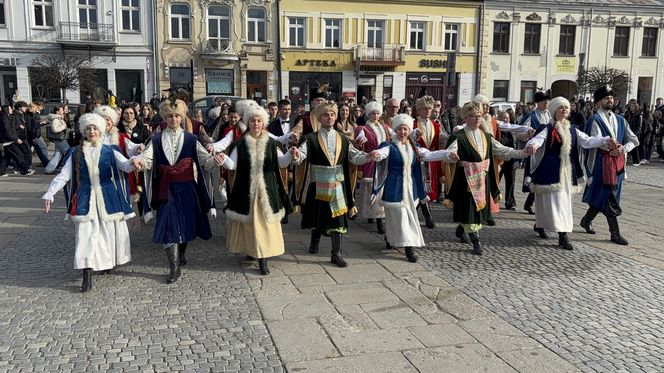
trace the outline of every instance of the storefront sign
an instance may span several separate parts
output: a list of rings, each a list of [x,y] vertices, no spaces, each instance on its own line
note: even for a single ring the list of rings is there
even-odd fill
[[[447,60],[437,60],[421,59],[419,62],[419,67],[422,68],[447,68]]]
[[[576,65],[576,61],[575,57],[556,57],[556,73],[569,73],[573,74],[577,72]]]
[[[314,67],[312,66],[323,67],[335,67],[337,66],[335,61],[333,60],[308,59],[297,59],[295,63],[295,66],[309,66]]]
[[[207,95],[233,95],[233,70],[211,69],[206,69],[205,71],[207,88]]]

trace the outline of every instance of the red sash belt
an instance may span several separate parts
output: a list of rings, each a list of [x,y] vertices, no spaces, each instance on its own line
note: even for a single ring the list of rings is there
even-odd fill
[[[168,190],[170,182],[180,182],[195,181],[193,165],[193,160],[190,156],[181,160],[172,166],[166,165],[159,165],[158,172],[159,180],[158,193],[158,199],[163,201],[168,199]]]
[[[617,176],[624,172],[625,162],[625,156],[621,154],[617,156],[611,156],[608,151],[600,150],[602,165],[602,172],[603,184],[609,186],[615,186],[618,184],[617,180]]]

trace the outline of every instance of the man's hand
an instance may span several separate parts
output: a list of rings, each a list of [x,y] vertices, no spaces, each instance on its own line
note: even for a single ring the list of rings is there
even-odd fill
[[[373,151],[369,153],[370,157],[374,160],[379,160],[380,156],[380,153],[376,150]]]
[[[206,150],[210,153],[212,154],[214,151],[214,146],[212,144],[208,144],[207,146],[206,144]]]
[[[449,158],[454,162],[460,161],[458,160],[460,159],[457,153],[455,152],[451,152],[453,153],[449,153]]]
[[[217,166],[221,166],[223,163],[226,157],[224,153],[217,153],[214,157],[215,163],[216,161]]]
[[[606,145],[610,151],[617,148],[619,144],[618,143],[614,138],[610,138],[606,141]]]
[[[143,168],[143,165],[138,158],[134,157],[131,159],[136,170],[139,171]]]
[[[139,154],[143,152],[145,148],[145,145],[143,144],[139,144],[138,148],[138,152]]]
[[[299,149],[296,147],[294,146],[290,148],[289,151],[290,152],[293,159],[299,159],[300,155]]]
[[[609,154],[614,157],[617,156],[624,155],[624,148],[623,146],[619,144],[617,147],[611,150],[610,150]]]
[[[17,139],[16,142],[17,144],[21,144],[24,142],[20,139]]]
[[[534,145],[530,144],[532,145],[527,145],[524,151],[527,156],[531,156],[535,153],[536,149],[535,149]]]
[[[45,200],[45,207],[44,212],[47,213],[50,211],[51,205],[51,201],[49,200]]]

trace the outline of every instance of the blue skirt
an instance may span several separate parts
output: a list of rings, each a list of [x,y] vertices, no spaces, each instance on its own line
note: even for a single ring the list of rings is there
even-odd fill
[[[206,240],[212,237],[210,225],[207,214],[201,207],[201,199],[198,195],[195,182],[170,182],[169,189],[168,201],[159,206],[156,216],[156,223],[152,241],[159,244],[184,243],[194,240],[197,237]]]

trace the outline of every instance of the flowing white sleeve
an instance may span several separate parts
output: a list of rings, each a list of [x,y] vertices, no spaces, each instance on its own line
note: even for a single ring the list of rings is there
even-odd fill
[[[278,161],[278,163],[280,168],[284,168],[288,166],[291,162],[292,160],[292,156],[290,152],[287,152],[285,155],[279,148],[277,151]]]
[[[543,145],[545,143],[548,136],[548,131],[543,130],[527,142],[527,146],[532,145],[537,149]]]
[[[453,163],[449,156],[449,154],[453,152],[448,149],[444,150],[429,151],[429,149],[419,148],[419,153],[421,157],[421,160],[429,162],[434,161],[443,161],[449,163]]]
[[[225,157],[221,167],[225,168],[229,170],[235,170],[236,168],[237,156],[237,148],[235,148],[231,153],[231,154]]]
[[[579,143],[583,148],[587,149],[601,147],[603,146],[606,147],[606,143],[610,137],[608,136],[604,137],[598,136],[589,136],[585,133],[577,129],[576,131],[577,135],[577,139]]]
[[[627,142],[624,145],[624,153],[628,153],[638,146],[639,146],[639,142],[638,138],[633,132],[630,127],[626,123],[625,130],[625,137]]]
[[[133,143],[133,142],[126,138],[125,142],[125,146],[126,152],[129,157],[135,156],[139,154],[140,146],[140,144]]]
[[[126,173],[132,172],[136,170],[133,163],[131,159],[128,159],[123,156],[120,152],[114,150],[113,152],[115,157],[116,163],[119,169]]]
[[[136,156],[136,160],[137,159],[142,163],[144,170],[148,170],[152,168],[153,158],[153,150],[152,143],[151,141],[148,145],[140,155]]]
[[[72,159],[73,158],[69,157],[62,168],[60,173],[52,180],[46,193],[41,198],[53,202],[55,194],[64,187],[71,178],[72,174]]]
[[[214,151],[215,153],[219,153],[225,151],[232,142],[233,136],[233,131],[229,131],[222,139],[214,143],[213,142]]]
[[[306,141],[300,145],[298,149],[299,151],[299,156],[297,159],[293,159],[293,164],[297,165],[301,164],[307,157],[307,145]]]
[[[216,165],[214,158],[203,146],[200,142],[196,142],[196,149],[198,160],[202,167],[204,169],[207,171],[212,170]]]
[[[355,165],[362,165],[368,163],[373,160],[372,159],[368,153],[363,152],[357,149],[351,144],[349,144],[348,154],[349,154],[349,162]]]
[[[492,137],[491,139],[493,155],[502,160],[513,159],[518,158],[516,159],[521,159],[526,157],[525,151],[521,150],[517,150],[510,147],[505,146]]]
[[[381,148],[375,150],[379,153],[379,159],[376,161],[380,161],[386,159],[389,155],[390,147],[388,146]]]
[[[517,133],[526,132],[528,131],[530,127],[516,124],[512,124],[500,121],[499,122],[499,127],[501,132],[510,132]]]

